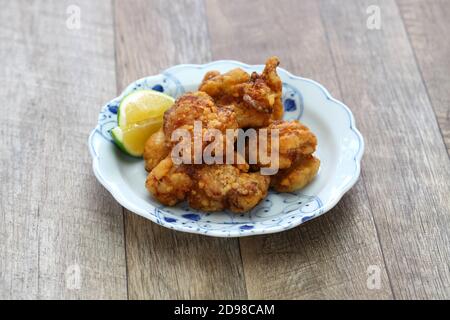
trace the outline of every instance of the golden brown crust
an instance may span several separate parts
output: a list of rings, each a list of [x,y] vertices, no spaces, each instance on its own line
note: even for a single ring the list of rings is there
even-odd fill
[[[167,144],[163,130],[161,129],[150,136],[145,145],[144,150],[143,156],[145,163],[145,169],[149,172],[170,153],[170,148]]]
[[[173,131],[179,128],[193,129],[194,122],[199,120],[204,128],[212,128],[217,129],[223,132],[228,128],[232,129],[237,127],[236,120],[232,110],[229,108],[218,108],[210,96],[203,92],[189,92],[178,98],[173,106],[165,112],[163,129],[166,137],[170,138]]]
[[[177,129],[187,130],[191,138],[191,163],[194,163],[194,138],[195,134],[194,127],[197,120],[201,125],[201,136],[199,140],[203,141],[202,146],[202,152],[216,137],[210,129],[217,129],[221,134],[218,138],[225,149],[226,144],[226,130],[239,128],[236,119],[235,114],[231,108],[226,106],[220,108],[216,106],[211,97],[207,94],[203,92],[189,92],[180,97],[170,109],[165,112],[163,128],[167,141],[173,148],[182,138],[175,139],[172,135]],[[171,141],[172,137],[175,140]]]
[[[250,210],[256,206],[259,202],[267,196],[270,180],[269,176],[264,176],[258,173],[245,173],[238,176],[236,180],[236,187],[231,189],[228,195],[228,205],[230,210],[234,212],[245,212]]]
[[[226,73],[222,74],[216,71],[211,71],[206,74],[198,90],[205,92],[211,96],[218,106],[228,106],[232,105],[236,114],[236,118],[240,128],[245,128],[250,127],[257,128],[269,125],[271,119],[276,120],[281,119],[283,114],[283,107],[281,101],[282,83],[276,71],[279,61],[277,57],[272,57],[267,60],[264,71],[260,75],[255,72],[250,75],[243,70],[239,68],[234,69]]]
[[[204,165],[197,166],[192,170],[190,174],[193,181],[192,190],[188,198],[189,204],[193,208],[206,211],[217,211],[225,209],[229,209],[234,212],[242,212],[250,210],[266,196],[270,181],[269,177],[260,175],[259,173],[246,173],[242,172],[237,168],[231,165]]]
[[[280,164],[280,168],[282,169],[290,167],[299,157],[312,154],[315,150],[317,145],[317,138],[309,129],[298,121],[297,120],[289,121],[278,120],[272,123],[268,126],[268,130],[278,129],[279,135],[279,142],[278,151],[276,147],[274,152],[279,152]],[[269,142],[269,147],[271,146]]]
[[[289,168],[296,160],[303,156],[310,155],[315,151],[317,144],[317,139],[313,133],[305,126],[296,120],[287,121],[283,120],[279,120],[275,121],[272,121],[268,127],[259,129],[258,132],[258,151],[262,146],[266,146],[268,159],[264,160],[260,158],[260,153],[258,152],[257,164],[253,163],[251,165],[252,171],[258,170],[262,167],[267,167],[273,165],[271,161],[272,147],[275,154],[278,154],[278,167],[281,169]],[[278,144],[272,144],[272,129],[278,130]],[[249,151],[247,146],[246,153],[246,160],[250,163],[249,155]]]
[[[203,80],[199,87],[199,91],[205,92],[209,95],[215,100],[217,100],[225,96],[234,98],[238,98],[242,94],[241,91],[242,89],[240,85],[247,83],[250,79],[250,75],[246,72],[240,68],[236,68],[229,71],[223,74],[217,71],[211,71],[206,74],[205,75]]]
[[[276,120],[281,120],[283,116],[283,112],[284,110],[281,99],[282,93],[282,82],[280,78],[277,73],[276,69],[280,63],[278,57],[272,56],[266,61],[266,65],[264,70],[262,74],[262,78],[264,81],[271,89],[275,94],[274,99],[273,110],[273,114],[272,118]]]
[[[282,170],[275,175],[271,179],[271,185],[276,191],[281,192],[292,192],[301,189],[311,182],[317,174],[320,166],[320,160],[312,155],[304,157],[300,159],[288,169]]]
[[[159,201],[165,205],[172,206],[184,200],[186,197],[192,185],[192,181],[188,174],[184,170],[183,166],[178,166],[173,163],[171,158],[169,155],[157,165],[148,175],[146,181],[146,189]]]

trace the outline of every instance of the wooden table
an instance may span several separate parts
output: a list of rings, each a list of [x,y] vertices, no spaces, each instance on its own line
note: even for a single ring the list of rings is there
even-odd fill
[[[0,0],[0,137],[0,177],[1,181],[0,220],[0,298],[100,298],[104,299],[215,298],[300,298],[373,298],[377,299],[450,298],[450,40],[450,0],[326,0],[240,1],[234,0],[138,1],[66,0],[16,1]],[[317,80],[352,109],[366,142],[361,178],[333,210],[316,220],[284,233],[240,239],[219,239],[170,231],[123,209],[95,179],[87,146],[88,134],[95,124],[100,107],[134,80],[178,63],[200,63],[220,59],[235,59],[250,63],[262,63],[269,55],[280,56],[283,67],[296,74]],[[376,26],[377,10],[380,14],[380,30]]]

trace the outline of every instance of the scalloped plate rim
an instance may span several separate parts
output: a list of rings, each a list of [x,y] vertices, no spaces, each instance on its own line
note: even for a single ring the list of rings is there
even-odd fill
[[[349,117],[350,130],[356,134],[359,144],[357,153],[352,157],[355,161],[356,167],[355,173],[345,186],[341,188],[338,194],[324,202],[322,202],[322,206],[309,214],[312,220],[324,214],[333,208],[341,199],[356,183],[361,173],[361,162],[365,147],[364,138],[356,126],[356,122],[354,116],[349,107],[342,102],[333,97],[326,88],[315,80],[294,75],[285,69],[278,67],[283,72],[290,78],[307,82],[319,88],[326,98],[344,109]],[[115,183],[107,182],[99,170],[98,155],[93,146],[93,141],[95,134],[100,134],[98,122],[96,126],[91,132],[88,139],[88,146],[93,160],[92,167],[96,178],[108,191],[120,205],[129,210],[164,227],[168,228],[165,223],[160,223],[157,218],[136,206],[124,197]],[[102,110],[112,102],[123,98],[127,91],[135,84],[150,78],[160,76],[165,74],[169,74],[175,70],[184,68],[203,69],[219,64],[232,64],[249,69],[255,69],[263,67],[265,65],[251,65],[235,60],[227,60],[222,59],[203,64],[179,64],[168,68],[157,74],[140,78],[127,85],[123,91],[116,97],[110,100],[102,106]],[[176,225],[170,229],[178,231],[216,237],[241,237],[275,233],[288,230],[298,226],[308,221],[298,221],[287,227],[280,225],[270,227],[258,230],[253,229],[249,230],[231,231],[229,233],[217,232],[213,230],[209,233],[205,233],[200,230],[189,228],[182,225]]]

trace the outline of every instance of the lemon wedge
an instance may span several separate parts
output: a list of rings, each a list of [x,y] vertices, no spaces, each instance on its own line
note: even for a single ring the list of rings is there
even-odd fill
[[[111,131],[111,135],[114,141],[119,148],[126,153],[132,156],[138,157],[142,156],[145,143],[151,134],[159,130],[162,125],[164,112],[173,105],[175,99],[163,93],[151,90],[139,90],[131,93],[125,97],[119,105],[118,114],[118,126]]]

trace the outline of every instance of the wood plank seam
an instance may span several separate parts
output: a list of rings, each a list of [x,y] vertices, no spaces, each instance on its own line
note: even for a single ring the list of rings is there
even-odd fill
[[[122,206],[123,225],[124,243],[124,248],[125,264],[126,284],[126,295],[128,301],[129,299],[129,274],[128,259],[127,248],[126,233],[125,214],[125,210]]]
[[[244,270],[243,274],[244,286],[246,291],[247,299],[251,296],[251,293],[249,292],[249,288],[247,284],[247,278],[245,270],[244,262],[242,254],[242,247],[243,243],[239,238],[239,243],[238,248],[239,252],[239,256],[241,263],[242,266]],[[211,39],[210,27],[209,26],[209,21],[207,21],[206,24],[206,33],[209,39]],[[208,11],[207,10],[205,0],[201,0],[204,12]],[[210,50],[210,55],[212,55],[212,50]],[[208,20],[206,16],[205,18]]]
[[[40,207],[38,203],[37,210],[37,224],[36,228],[37,238],[37,284],[36,286],[37,288],[36,290],[37,294],[36,294],[38,299],[39,298],[41,294],[40,289],[40,281],[41,277],[40,266],[41,266],[40,259],[41,240],[40,233],[40,225],[39,220],[40,222]]]
[[[367,33],[362,20],[345,19],[350,16],[360,16],[371,2],[354,2],[346,8],[335,1],[326,1],[333,6],[323,8],[328,14],[327,24],[332,40],[331,45],[336,57],[336,64],[344,92],[353,103],[364,103],[368,108],[354,111],[362,120],[361,128],[369,132],[368,164],[372,164],[365,175],[369,183],[365,184],[373,210],[374,217],[379,224],[380,239],[385,245],[384,253],[392,273],[393,288],[399,298],[417,298],[444,297],[448,292],[448,276],[448,214],[448,204],[446,193],[448,189],[448,154],[441,149],[442,136],[436,123],[436,115],[425,92],[411,49],[411,44],[402,28],[403,21],[397,9],[395,1],[378,1],[384,8],[384,27],[380,33]],[[398,130],[394,136],[385,128],[394,124]],[[361,79],[360,86],[355,89],[352,81],[355,77]],[[377,77],[364,78],[366,74],[371,72]],[[379,177],[379,169],[384,170],[384,176]],[[379,156],[389,153],[390,157]],[[385,203],[378,200],[387,199]],[[428,130],[415,130],[421,128]]]
[[[121,90],[118,70],[117,52],[115,48],[117,47],[116,40],[116,32],[117,34],[116,25],[116,3],[115,5],[116,0],[110,0],[112,18],[113,34],[114,59],[115,71],[115,75],[117,95],[120,94],[119,90]],[[128,263],[127,248],[126,231],[125,210],[122,206],[122,209],[123,233],[124,247],[125,267],[126,283],[126,295],[128,301],[129,299],[129,270]]]
[[[92,160],[86,145],[87,136],[95,125],[99,107],[114,91],[114,70],[112,55],[112,29],[109,2],[94,3],[80,0],[77,5],[83,12],[82,28],[75,29],[67,27],[66,10],[71,3],[67,1],[2,1],[0,13],[0,59],[5,63],[0,73],[0,82],[6,85],[0,93],[6,109],[0,130],[4,134],[5,142],[0,149],[0,174],[3,184],[0,200],[0,253],[0,297],[7,299],[51,299],[120,298],[125,296],[125,279],[120,220],[120,207],[95,179],[91,168]],[[76,278],[77,285],[71,287],[70,280]],[[76,267],[75,273],[68,273],[70,266]]]
[[[250,297],[250,293],[248,289],[246,273],[245,270],[244,270],[243,275],[244,285],[246,292],[247,298]],[[243,269],[244,269],[245,269],[242,255],[242,250],[241,245],[242,247],[242,243],[239,239],[239,243],[238,248],[240,261]],[[208,39],[211,39],[211,37],[209,25],[208,21],[206,21],[205,26],[206,24],[206,32]],[[206,5],[205,1],[207,0],[201,0],[203,10],[206,14]],[[210,55],[212,55],[212,51],[210,48]],[[205,15],[205,19],[207,20],[207,17]]]
[[[127,236],[126,241],[128,299],[164,298],[187,299],[247,298],[247,292],[243,277],[244,273],[237,239],[216,239],[169,230],[124,209],[125,232]],[[136,0],[131,5],[122,1],[114,1],[115,12],[116,68],[118,90],[122,90],[130,82],[138,78],[156,73],[178,63],[203,63],[210,60],[209,42],[204,23],[203,0],[188,0],[171,3],[159,0],[148,2]]]
[[[368,207],[363,186],[357,184],[351,193],[346,195],[333,211],[298,228],[277,234],[240,239],[247,280],[247,290],[253,298],[354,298],[392,298],[385,270],[382,271],[383,290],[372,291],[366,287],[367,274],[366,269],[370,265],[384,266],[376,236],[376,232]],[[283,66],[306,77],[312,77],[323,83],[330,89],[337,89],[337,84],[328,52],[324,44],[318,9],[315,1],[288,1],[274,5],[271,1],[259,2],[256,7],[250,2],[229,1],[225,2],[216,1],[206,2],[208,9],[209,26],[213,37],[213,58],[229,58],[255,64],[261,63],[269,54],[277,54],[284,62]],[[281,22],[286,20],[301,21],[301,28],[312,31],[298,35],[294,26],[288,28]],[[267,27],[263,19],[270,15],[274,22]],[[365,202],[358,207],[358,200]],[[240,37],[242,30],[246,30],[245,34]]]
[[[384,252],[382,244],[380,240],[380,236],[378,228],[379,228],[374,218],[373,212],[373,208],[370,199],[368,202],[371,220],[375,230],[377,242],[380,249],[385,271],[386,271],[387,276],[391,293],[394,300],[396,299],[395,293],[393,289],[393,286],[390,273],[388,269]],[[338,73],[336,65],[335,58],[330,45],[330,41],[329,37],[328,32],[325,27],[324,18],[322,13],[320,10],[320,19],[325,31],[324,33],[325,35],[327,46],[335,74],[337,75]],[[362,184],[367,197],[368,197],[368,193],[366,184],[365,180],[363,176],[363,167],[362,169],[363,164],[361,162],[361,172],[359,180]],[[342,90],[340,78],[336,76],[336,81],[338,86],[339,94],[342,98],[343,94],[343,90]]]
[[[417,54],[412,42],[410,33],[408,29],[405,24],[405,19],[404,15],[403,10],[401,10],[397,0],[394,1],[401,18],[403,28],[408,40],[417,68],[418,72],[420,75],[427,97],[429,103],[433,109],[436,122],[439,129],[440,134],[442,138],[442,142],[447,152],[448,158],[450,162],[450,146],[447,146],[445,140],[443,131],[440,123],[437,118],[436,109],[432,100],[427,83],[425,80],[421,66],[417,57]]]

